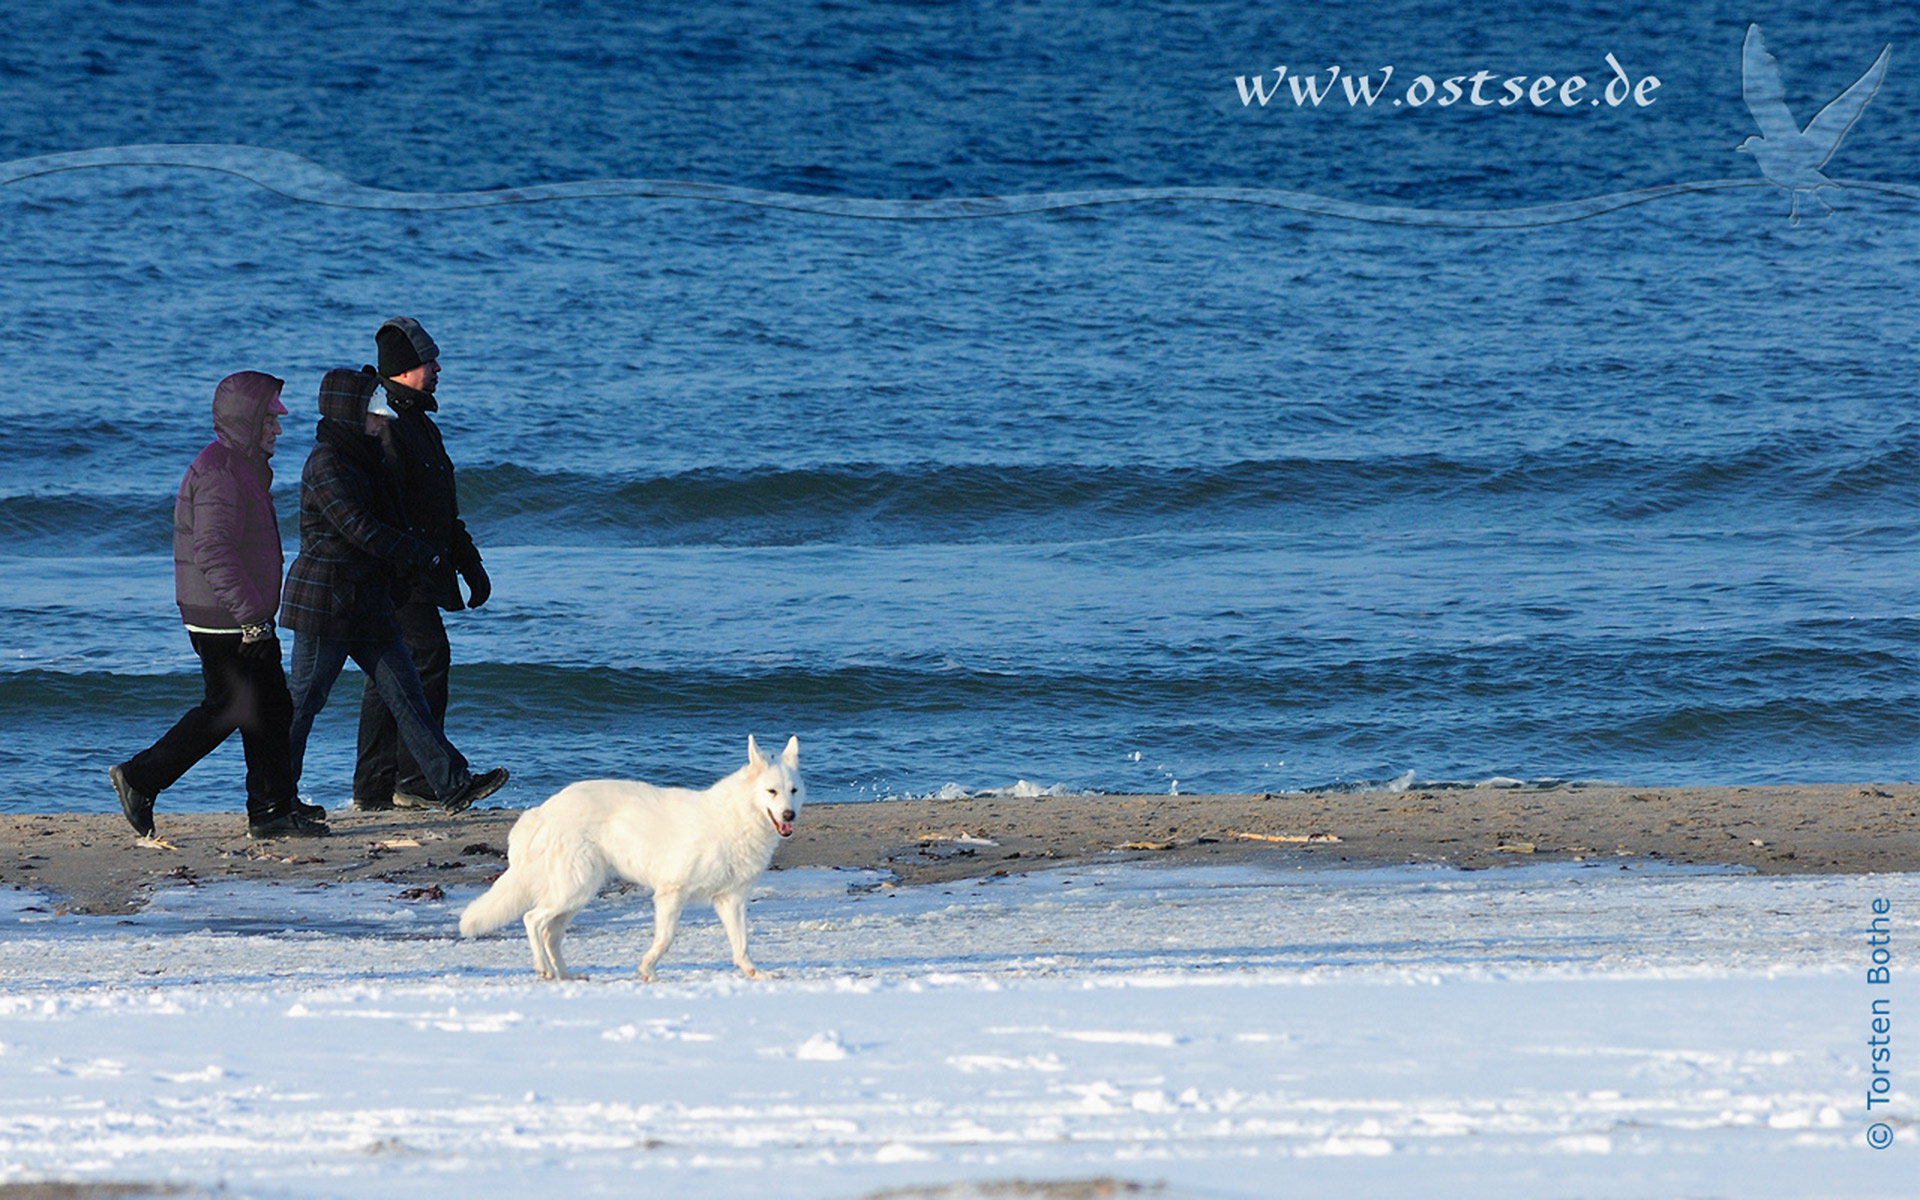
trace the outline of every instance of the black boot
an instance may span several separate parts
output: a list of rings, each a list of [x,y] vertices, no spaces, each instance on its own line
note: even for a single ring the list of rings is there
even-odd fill
[[[127,781],[122,764],[109,767],[109,777],[117,793],[123,813],[135,831],[142,837],[152,837],[155,833],[153,814],[155,798],[137,790]]]
[[[256,818],[250,815],[247,833],[248,839],[263,840],[286,838],[308,838],[327,837],[330,833],[329,827],[322,822],[309,819],[296,810],[290,810],[281,814]]]
[[[466,783],[454,791],[451,796],[444,798],[442,805],[448,813],[458,813],[470,808],[473,804],[495,793],[507,782],[509,774],[506,768],[495,768],[482,774],[471,775]]]

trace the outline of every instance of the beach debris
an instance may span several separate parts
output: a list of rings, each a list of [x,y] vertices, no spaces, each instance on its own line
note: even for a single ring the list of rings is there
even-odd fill
[[[371,843],[372,847],[378,849],[391,849],[418,848],[421,844],[418,840],[411,838],[392,838]]]
[[[137,838],[134,844],[146,848],[171,851],[176,851],[180,848],[156,834]]]
[[[476,842],[463,847],[460,854],[472,856],[485,856],[503,858],[507,856],[504,852],[486,842]]]
[[[1175,848],[1179,844],[1175,841],[1157,841],[1139,840],[1124,843],[1116,848],[1122,850],[1145,851],[1163,851]]]
[[[407,901],[442,901],[446,898],[443,889],[438,885],[426,885],[406,888],[397,894],[396,899]]]
[[[1300,844],[1309,843],[1338,843],[1343,840],[1339,836],[1328,833],[1315,833],[1302,835],[1292,834],[1265,834],[1243,831],[1229,831],[1229,836],[1239,839],[1267,842]]]
[[[953,834],[935,833],[925,833],[917,837],[916,841],[923,845],[935,842],[948,842],[963,846],[998,846],[997,842],[988,837],[984,831],[976,834],[963,829]]]
[[[1514,854],[1532,854],[1536,852],[1536,844],[1529,842],[1503,842],[1498,844],[1491,849],[1491,853]]]

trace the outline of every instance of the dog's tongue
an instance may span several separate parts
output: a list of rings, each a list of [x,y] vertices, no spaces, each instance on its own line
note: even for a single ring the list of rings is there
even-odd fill
[[[783,838],[791,836],[793,829],[793,825],[789,822],[784,822],[770,814],[768,815],[779,835]]]

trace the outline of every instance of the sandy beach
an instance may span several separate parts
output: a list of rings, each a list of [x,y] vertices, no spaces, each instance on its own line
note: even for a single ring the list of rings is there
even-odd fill
[[[1613,859],[1737,865],[1772,875],[1920,871],[1920,787],[1908,782],[1754,787],[1496,787],[1257,795],[992,797],[812,805],[803,811],[794,837],[779,849],[774,866],[863,868],[889,872],[903,885],[996,875],[1079,862],[1145,859],[1186,863],[1259,862],[1278,866],[1437,863],[1472,870],[1527,862]],[[457,816],[408,813],[334,815],[331,839],[249,843],[241,814],[157,814],[164,847],[140,843],[117,814],[12,814],[0,819],[0,884],[44,892],[69,912],[102,914],[134,912],[150,888],[190,881],[387,882],[401,899],[428,897],[437,886],[482,883],[499,872],[516,810],[488,809]]]

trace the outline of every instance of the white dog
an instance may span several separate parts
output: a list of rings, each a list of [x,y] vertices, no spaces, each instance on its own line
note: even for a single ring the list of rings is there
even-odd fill
[[[575,782],[521,816],[509,834],[509,869],[462,913],[460,933],[470,937],[495,929],[523,914],[536,972],[543,978],[568,979],[559,943],[572,919],[612,876],[643,885],[653,891],[654,939],[638,966],[641,979],[652,981],[656,965],[672,941],[682,909],[690,901],[710,901],[727,933],[735,965],[750,978],[759,974],[746,952],[745,891],[768,865],[779,840],[791,836],[795,814],[804,801],[797,737],[790,739],[778,761],[770,761],[748,737],[748,764],[702,792],[613,779]]]

